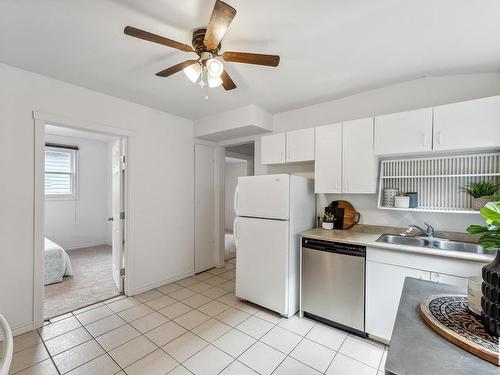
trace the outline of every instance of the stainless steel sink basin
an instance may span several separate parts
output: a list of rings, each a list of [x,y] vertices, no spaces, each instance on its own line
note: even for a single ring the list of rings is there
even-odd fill
[[[375,241],[385,243],[420,247],[425,248],[445,250],[481,254],[488,254],[488,252],[484,250],[484,248],[477,244],[464,242],[452,241],[441,238],[419,237],[408,237],[397,235],[383,234]]]
[[[432,241],[432,247],[439,249],[446,250],[464,252],[482,254],[486,254],[484,248],[477,244],[462,242],[443,240]]]
[[[384,234],[375,241],[379,242],[383,242],[392,244],[396,244],[412,246],[426,247],[430,245],[430,241],[422,238],[406,237],[395,235]]]

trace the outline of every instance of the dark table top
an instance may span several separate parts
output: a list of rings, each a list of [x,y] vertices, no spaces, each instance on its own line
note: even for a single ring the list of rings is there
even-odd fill
[[[419,306],[421,301],[430,295],[447,293],[454,294],[466,294],[466,290],[453,286],[422,280],[407,277],[404,285],[385,366],[386,374],[395,375],[463,375],[479,375],[500,374],[500,367],[478,357],[464,350],[450,342],[432,330],[420,317]]]

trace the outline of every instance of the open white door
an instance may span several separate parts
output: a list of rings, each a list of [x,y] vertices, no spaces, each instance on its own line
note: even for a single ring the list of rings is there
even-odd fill
[[[196,273],[212,268],[216,265],[215,230],[214,205],[214,178],[215,148],[199,144],[195,144],[195,266]]]
[[[112,217],[108,220],[112,220],[112,266],[113,278],[120,293],[124,292],[124,269],[123,252],[124,236],[124,221],[125,217],[124,208],[124,141],[121,139],[115,142],[112,149]]]

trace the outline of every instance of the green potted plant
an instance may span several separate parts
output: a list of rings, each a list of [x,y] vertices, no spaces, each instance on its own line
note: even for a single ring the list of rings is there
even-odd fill
[[[482,311],[481,315],[487,331],[494,336],[500,336],[500,317],[498,313],[500,310],[500,200],[500,196],[489,197],[497,200],[487,203],[480,211],[481,216],[485,219],[486,225],[470,225],[466,230],[472,234],[481,234],[479,241],[480,245],[487,250],[496,251],[496,257],[492,262],[483,267],[482,272],[483,283],[481,288],[483,296],[481,300]]]
[[[489,201],[488,198],[496,193],[500,188],[500,184],[489,181],[481,181],[477,182],[473,182],[466,187],[461,190],[472,196],[472,208],[476,210],[480,210]]]
[[[335,217],[330,213],[325,213],[322,218],[322,228],[325,229],[329,229],[329,230],[333,229],[334,225]]]

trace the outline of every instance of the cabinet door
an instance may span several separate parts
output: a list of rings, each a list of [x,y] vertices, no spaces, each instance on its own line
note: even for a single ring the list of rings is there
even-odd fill
[[[431,275],[431,281],[437,282],[439,283],[451,285],[463,288],[467,288],[467,279],[463,277],[450,275],[445,274],[436,272],[432,272]]]
[[[426,280],[430,280],[430,272],[370,261],[366,261],[366,332],[379,338],[390,341],[402,291],[405,277],[412,277]]]
[[[315,193],[341,193],[341,187],[342,152],[342,123],[328,125],[315,128]]]
[[[375,154],[380,155],[403,154],[431,151],[432,147],[432,124],[433,108],[422,109],[385,115],[375,117]]]
[[[342,193],[376,193],[377,185],[377,159],[373,151],[373,118],[367,118],[353,121],[347,121],[343,123],[343,144]]]
[[[491,97],[446,105],[440,106],[434,108],[434,135],[433,150],[453,150],[476,149],[496,147],[500,146],[500,96]]]
[[[315,143],[314,134],[314,128],[309,128],[288,132],[286,134],[286,162],[293,162],[314,161],[314,141]]]
[[[275,134],[261,137],[261,164],[276,164],[285,163],[285,132],[280,134]]]

